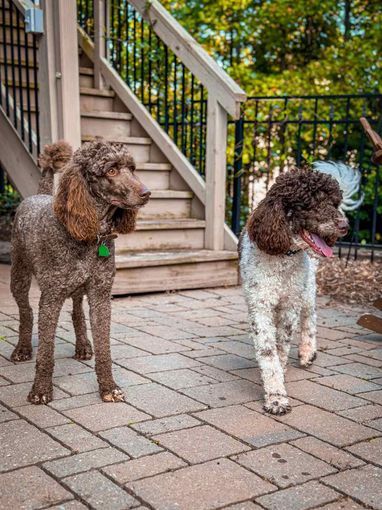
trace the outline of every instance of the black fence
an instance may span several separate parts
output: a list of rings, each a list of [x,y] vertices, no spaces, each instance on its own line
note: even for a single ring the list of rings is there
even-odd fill
[[[382,94],[363,94],[357,95],[288,96],[250,97],[243,107],[241,119],[230,126],[229,137],[229,153],[227,203],[227,220],[236,234],[240,232],[250,211],[264,196],[267,190],[278,174],[296,165],[309,164],[316,160],[327,160],[342,161],[360,170],[362,174],[361,190],[366,195],[363,204],[356,212],[347,213],[351,221],[351,232],[338,246],[341,255],[346,247],[346,253],[358,256],[359,249],[364,248],[373,260],[376,250],[382,249],[382,192],[380,171],[379,167],[371,163],[372,148],[359,122],[361,116],[367,117],[373,128],[378,132],[382,132]]]
[[[1,23],[0,34],[0,106],[11,122],[31,154],[37,156],[40,150],[39,107],[38,88],[38,35],[25,32],[24,18],[12,0],[0,0],[0,19]]]

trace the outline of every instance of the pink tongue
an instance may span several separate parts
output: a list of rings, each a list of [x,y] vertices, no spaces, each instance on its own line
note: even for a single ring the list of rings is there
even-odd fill
[[[316,245],[320,248],[325,257],[331,257],[333,254],[333,249],[327,245],[325,241],[320,237],[315,234],[311,233],[310,234],[311,236]]]

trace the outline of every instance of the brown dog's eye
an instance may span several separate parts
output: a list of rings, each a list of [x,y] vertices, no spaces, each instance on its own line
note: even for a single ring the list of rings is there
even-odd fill
[[[106,174],[109,177],[113,177],[117,175],[118,174],[118,170],[115,168],[110,168]]]

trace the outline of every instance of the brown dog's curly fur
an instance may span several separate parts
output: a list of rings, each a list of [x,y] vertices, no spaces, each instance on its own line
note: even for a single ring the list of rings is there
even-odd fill
[[[150,193],[134,174],[135,166],[132,157],[123,146],[115,147],[103,140],[86,144],[75,152],[70,162],[66,165],[57,193],[54,197],[40,194],[26,199],[20,205],[16,215],[12,236],[12,257],[11,290],[19,307],[20,317],[19,341],[12,355],[13,361],[22,361],[32,358],[31,342],[33,318],[28,296],[32,275],[36,276],[41,292],[39,311],[39,345],[36,363],[36,374],[33,386],[28,398],[34,404],[47,403],[52,399],[53,391],[52,380],[54,364],[54,339],[60,311],[66,298],[71,297],[73,301],[73,321],[76,337],[76,358],[89,360],[93,351],[86,335],[86,324],[82,306],[83,295],[87,294],[90,308],[90,318],[95,354],[95,366],[101,397],[106,401],[123,400],[123,394],[113,380],[110,349],[110,342],[111,290],[115,273],[113,232],[129,232],[134,229],[137,210],[148,201]],[[51,153],[65,158],[66,148],[62,143],[48,147],[41,158],[42,164],[47,164]],[[101,242],[109,249],[110,256],[102,257],[97,253]]]
[[[71,146],[66,142],[61,140],[53,144],[45,146],[43,151],[38,158],[38,162],[42,172],[42,175],[39,183],[38,194],[46,194],[51,195],[53,194],[54,180],[54,174],[62,172],[65,166],[71,159],[73,152]]]
[[[295,168],[286,173],[279,175],[265,197],[253,212],[247,223],[247,230],[250,240],[256,243],[261,250],[272,255],[277,255],[285,253],[291,245],[291,234],[299,233],[302,228],[306,228],[312,223],[326,217],[329,222],[334,211],[340,204],[342,196],[338,183],[329,175],[313,171],[309,167],[299,169]],[[329,245],[333,245],[337,238],[326,235],[324,238]],[[309,228],[314,232],[315,228]]]

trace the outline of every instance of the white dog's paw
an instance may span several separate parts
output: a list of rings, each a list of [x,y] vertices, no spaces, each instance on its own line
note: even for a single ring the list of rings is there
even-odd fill
[[[265,395],[265,400],[263,408],[266,412],[275,415],[283,415],[291,411],[291,407],[289,403],[288,397],[280,395],[275,394]]]
[[[300,366],[304,367],[308,367],[312,365],[314,361],[317,357],[317,351],[310,348],[309,349],[305,348],[300,348],[299,353],[299,358]]]

